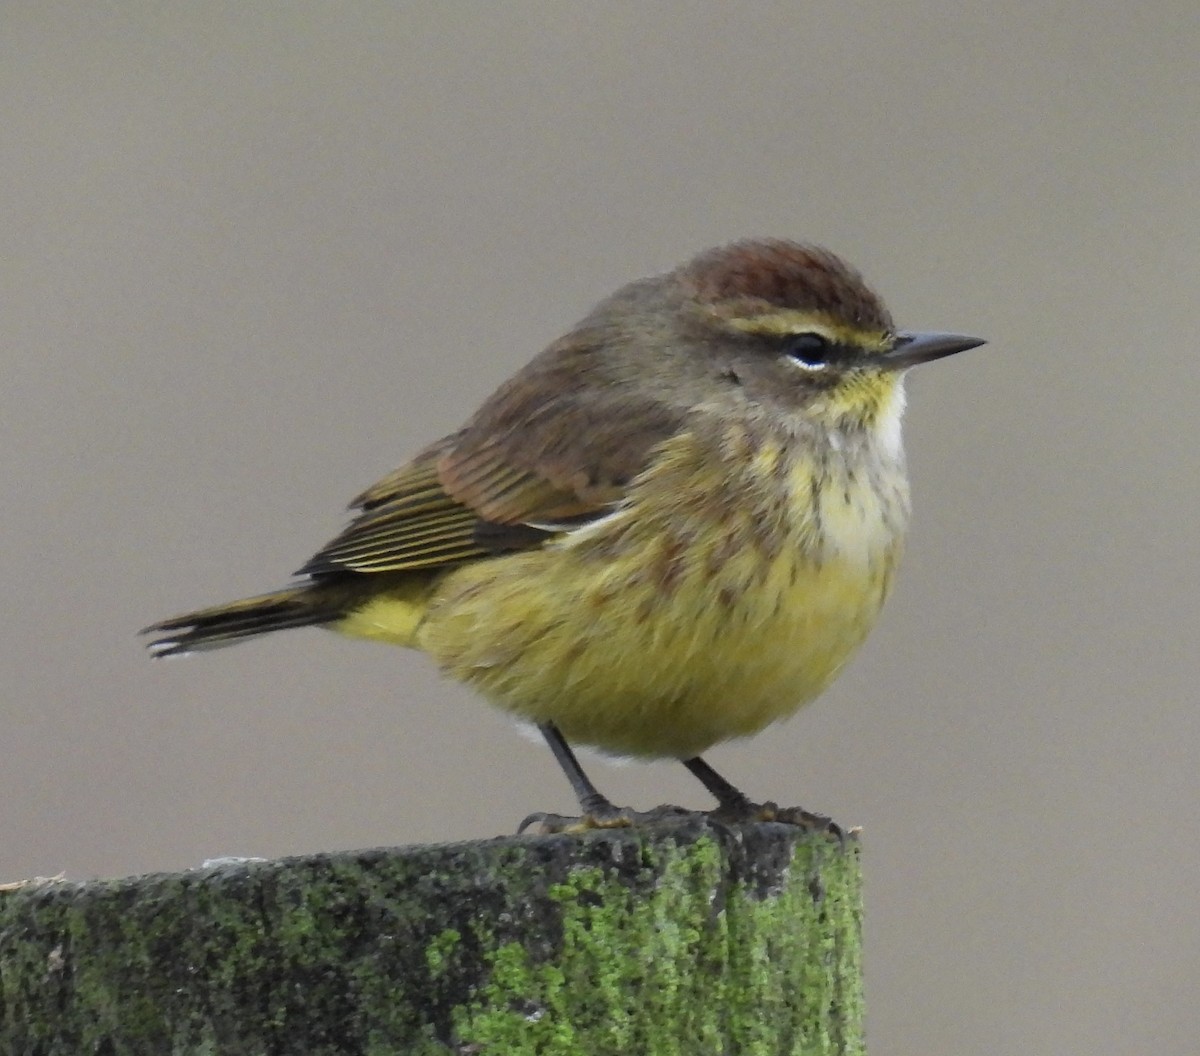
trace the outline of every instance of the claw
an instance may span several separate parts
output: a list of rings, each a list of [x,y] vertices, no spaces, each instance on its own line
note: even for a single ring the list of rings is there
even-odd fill
[[[798,826],[812,832],[826,832],[836,837],[841,845],[845,845],[847,835],[845,830],[837,823],[827,816],[809,812],[800,807],[782,808],[776,808],[774,820],[779,822]]]
[[[711,820],[725,824],[738,824],[772,822],[796,826],[808,832],[825,832],[835,836],[843,847],[846,841],[846,832],[828,816],[812,813],[800,807],[781,807],[773,801],[758,803],[745,799],[739,802],[727,803],[707,813]]]
[[[579,816],[566,816],[545,812],[535,812],[527,816],[521,823],[517,830],[518,835],[523,834],[532,827],[534,835],[545,835],[563,833],[579,834],[594,829],[627,827],[634,824],[633,813],[621,810],[611,814],[606,814],[599,816],[590,813]]]

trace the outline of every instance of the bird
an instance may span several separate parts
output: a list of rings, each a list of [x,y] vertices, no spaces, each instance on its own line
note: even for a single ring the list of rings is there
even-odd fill
[[[352,520],[279,590],[165,619],[145,629],[158,658],[194,652],[307,625],[423,651],[449,676],[541,733],[572,787],[581,815],[534,814],[523,824],[550,832],[639,823],[654,814],[617,806],[591,782],[573,749],[583,745],[614,756],[680,760],[718,802],[713,816],[826,826],[826,816],[753,800],[702,759],[712,745],[758,733],[816,698],[838,675],[878,619],[903,549],[911,502],[900,427],[907,370],[985,343],[956,333],[897,331],[886,305],[853,267],[821,245],[758,237],[707,249],[669,271],[622,286],[504,383],[462,424],[352,500]]]

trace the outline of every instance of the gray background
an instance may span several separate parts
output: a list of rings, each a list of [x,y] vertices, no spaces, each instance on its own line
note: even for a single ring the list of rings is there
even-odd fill
[[[976,331],[993,343],[914,376],[907,433],[917,510],[909,555],[882,623],[859,658],[823,700],[782,728],[711,753],[713,763],[752,791],[827,811],[866,830],[869,1008],[872,1051],[891,1055],[1193,1053],[1200,1042],[1196,679],[1198,290],[1200,286],[1200,11],[1195,3],[906,1],[890,3],[191,4],[6,4],[0,16],[3,273],[0,405],[0,672],[0,880],[65,870],[72,878],[188,867],[209,856],[281,854],[506,833],[527,810],[573,805],[549,754],[418,656],[308,630],[185,662],[150,664],[132,633],[155,617],[273,587],[340,526],[344,501],[470,412],[492,387],[615,286],[733,237],[767,233],[822,241],[864,268],[905,326]],[[705,801],[681,767],[593,765],[597,779],[620,802]]]

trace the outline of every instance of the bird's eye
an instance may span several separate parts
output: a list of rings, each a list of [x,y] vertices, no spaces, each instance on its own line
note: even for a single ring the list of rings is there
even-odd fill
[[[790,339],[784,353],[802,367],[809,370],[820,370],[828,364],[833,350],[830,341],[820,333],[806,332],[797,335]]]

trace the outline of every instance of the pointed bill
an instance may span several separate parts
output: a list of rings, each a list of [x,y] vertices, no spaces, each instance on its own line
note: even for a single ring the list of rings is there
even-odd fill
[[[952,333],[932,332],[905,333],[898,334],[894,347],[881,357],[884,363],[895,369],[904,369],[945,357],[986,344],[984,339]]]

